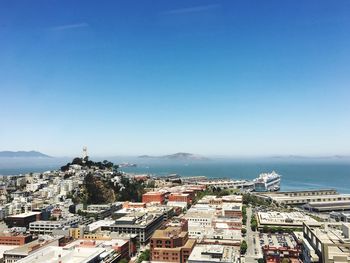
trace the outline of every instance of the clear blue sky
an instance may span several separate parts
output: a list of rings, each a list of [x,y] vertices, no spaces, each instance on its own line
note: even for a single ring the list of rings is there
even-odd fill
[[[251,155],[292,154],[315,155],[350,154],[350,0],[232,1],[185,0],[181,1],[140,1],[5,0],[0,2],[0,150],[37,150],[56,156],[79,154],[83,145],[87,145],[92,155],[159,154],[183,151],[201,154]]]

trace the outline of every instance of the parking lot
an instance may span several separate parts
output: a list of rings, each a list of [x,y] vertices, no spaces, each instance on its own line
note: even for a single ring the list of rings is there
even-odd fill
[[[279,247],[288,247],[295,248],[297,244],[294,238],[291,234],[272,234],[260,233],[256,238],[255,242],[261,246],[259,247],[262,247],[266,245],[270,246]]]

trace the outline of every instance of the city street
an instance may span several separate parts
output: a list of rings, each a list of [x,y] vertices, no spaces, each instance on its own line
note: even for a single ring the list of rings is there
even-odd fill
[[[262,257],[261,253],[261,249],[259,244],[258,233],[251,230],[251,223],[250,223],[252,215],[252,208],[248,206],[247,209],[247,221],[246,228],[247,226],[246,240],[248,247],[247,252],[245,258],[245,262],[250,263],[258,262],[257,261],[257,259]]]

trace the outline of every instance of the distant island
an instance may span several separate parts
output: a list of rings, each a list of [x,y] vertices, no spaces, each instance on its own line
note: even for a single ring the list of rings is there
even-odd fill
[[[51,158],[51,156],[47,155],[37,151],[0,151],[0,158]]]
[[[177,152],[179,153],[171,154],[167,155],[157,156],[143,155],[137,157],[139,158],[156,158],[163,159],[182,160],[208,160],[208,158],[196,154],[181,152]]]

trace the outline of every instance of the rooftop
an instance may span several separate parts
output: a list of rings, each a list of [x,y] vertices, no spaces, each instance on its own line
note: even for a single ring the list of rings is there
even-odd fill
[[[345,238],[344,234],[345,233],[340,230],[324,224],[324,228],[316,227],[311,228],[311,229],[314,234],[323,244],[327,244],[328,252],[328,258],[333,260],[337,257],[343,257],[347,258],[348,261],[350,261],[350,240],[346,238]],[[349,228],[349,224],[342,224],[348,228]]]
[[[153,235],[152,238],[159,238],[168,239],[180,237],[185,237],[187,233],[188,232],[180,231],[182,230],[178,227],[168,227],[167,229],[163,230],[156,230]]]
[[[96,221],[88,225],[87,226],[88,230],[93,232],[94,231],[102,227],[103,226],[109,226],[115,223],[115,220],[110,220],[104,219],[106,220],[102,220]]]
[[[261,224],[269,224],[290,225],[298,225],[302,226],[303,222],[307,223],[308,224],[315,225],[319,224],[316,220],[307,215],[304,214],[300,212],[288,212],[290,213],[284,212],[258,212],[258,217],[260,225]]]
[[[0,245],[0,261],[3,257],[3,253],[6,251],[14,249],[18,247],[19,246],[5,245]]]
[[[38,251],[27,257],[16,262],[21,263],[43,263],[41,262],[50,263],[54,263],[58,262],[65,263],[83,263],[88,262],[92,260],[107,250],[103,248],[83,248],[83,247],[71,249],[65,249],[61,247],[55,247],[51,246],[44,250]]]
[[[8,250],[8,253],[13,254],[19,255],[23,255],[27,256],[28,255],[32,252],[51,243],[57,242],[58,245],[58,240],[53,238],[51,239],[44,240],[38,239],[21,246],[19,246],[10,250]]]
[[[192,251],[192,252],[189,258],[189,262],[204,262],[202,261],[209,262],[236,262],[236,254],[233,247],[229,246],[217,245],[196,245]]]
[[[27,213],[16,214],[18,215],[12,215],[8,217],[15,218],[20,218],[32,216],[41,214],[41,212],[25,212]]]
[[[162,192],[148,192],[144,194],[142,195],[163,195],[166,193]]]
[[[119,239],[99,240],[93,240],[79,239],[72,242],[66,245],[64,248],[87,247],[104,247],[102,248],[108,247],[112,247],[119,246],[119,247],[124,245],[128,242],[128,238],[124,238],[126,239]]]

